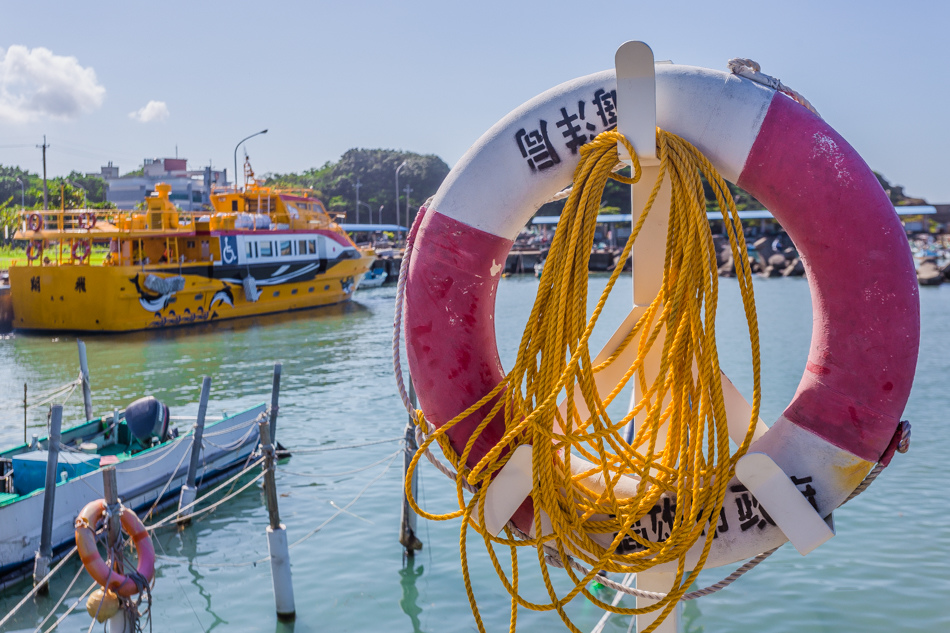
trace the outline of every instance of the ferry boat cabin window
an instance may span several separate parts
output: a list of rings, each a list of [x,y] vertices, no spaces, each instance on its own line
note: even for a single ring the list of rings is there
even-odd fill
[[[308,253],[311,254],[316,254],[316,244],[315,240],[310,240],[307,242],[308,246]]]
[[[254,256],[254,247],[256,244],[252,242],[246,242],[246,257],[249,258],[253,258]]]
[[[260,257],[270,257],[273,255],[272,244],[271,242],[259,242],[259,249]]]
[[[280,256],[288,256],[292,255],[291,242],[289,241],[281,241],[280,244]]]
[[[298,244],[298,255],[306,255],[307,253],[307,244],[306,240],[300,240]]]

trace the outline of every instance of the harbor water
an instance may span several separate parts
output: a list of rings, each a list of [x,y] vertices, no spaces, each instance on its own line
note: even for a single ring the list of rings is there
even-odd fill
[[[277,466],[280,513],[290,540],[297,620],[290,625],[276,622],[265,531],[268,517],[258,483],[184,529],[160,529],[155,539],[158,558],[151,616],[153,631],[456,632],[476,630],[459,570],[458,521],[417,524],[424,548],[408,563],[397,540],[401,499],[401,439],[406,421],[392,374],[390,352],[395,288],[359,290],[352,303],[308,312],[234,321],[165,332],[86,337],[96,413],[106,413],[148,393],[160,398],[177,415],[195,415],[202,375],[212,377],[210,415],[232,412],[269,400],[273,363],[283,362],[277,437],[295,455]],[[683,620],[684,631],[857,632],[950,631],[950,494],[946,456],[950,454],[950,429],[944,420],[950,405],[945,378],[950,349],[950,287],[921,288],[922,346],[914,388],[904,416],[914,425],[910,452],[897,457],[870,489],[835,514],[837,536],[805,558],[788,545],[725,591],[687,604]],[[804,279],[756,279],[755,286],[762,345],[763,419],[774,420],[792,397],[805,365],[811,329],[808,286]],[[0,339],[0,443],[7,447],[23,440],[23,383],[34,395],[76,379],[78,369],[75,335],[14,334]],[[748,339],[735,280],[721,279],[718,336],[723,369],[748,396],[751,383]],[[499,287],[496,322],[503,363],[510,368],[538,283],[532,276],[504,278]],[[474,590],[488,632],[508,630],[509,599],[478,539],[469,542]],[[91,583],[77,562],[69,562],[52,583],[50,595],[28,603],[3,631],[33,631],[53,608],[75,576],[79,577],[43,630],[64,613]],[[454,485],[426,464],[419,485],[420,502],[432,512],[449,512],[455,500]],[[608,304],[594,347],[604,342],[630,308],[629,275]],[[519,631],[565,631],[556,614],[518,611]],[[581,630],[593,629],[603,613],[581,597],[566,610]],[[59,631],[88,631],[91,621],[82,605],[60,623]],[[0,593],[0,615],[9,611],[30,588],[25,581]],[[528,598],[545,600],[537,571],[523,570],[521,584]],[[64,425],[78,423],[82,414],[82,395],[76,391],[65,404]],[[30,411],[28,433],[44,434],[46,412]],[[605,631],[627,632],[630,618],[612,616]],[[711,569],[701,575],[707,585],[732,570]],[[607,276],[591,276],[592,295],[604,287]],[[610,601],[613,592],[600,588],[601,598]]]

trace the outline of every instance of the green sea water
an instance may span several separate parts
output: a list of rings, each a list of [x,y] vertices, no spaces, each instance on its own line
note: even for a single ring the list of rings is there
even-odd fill
[[[397,540],[401,494],[401,446],[395,441],[354,448],[346,447],[401,437],[406,421],[392,376],[390,346],[395,288],[358,291],[352,303],[320,310],[166,332],[86,337],[95,409],[104,413],[149,393],[168,403],[174,415],[195,415],[201,376],[212,376],[210,415],[236,411],[269,399],[273,362],[283,362],[278,439],[298,454],[277,467],[280,512],[291,543],[297,622],[289,625],[276,622],[267,555],[267,515],[257,484],[183,530],[162,530],[155,539],[159,558],[151,617],[152,631],[451,632],[477,630],[465,594],[459,563],[458,522],[418,522],[424,548],[408,563]],[[682,619],[685,631],[855,632],[950,631],[950,490],[945,455],[950,454],[950,393],[945,380],[950,352],[950,287],[921,288],[922,346],[914,388],[904,417],[914,424],[911,452],[898,456],[868,491],[836,514],[837,536],[805,558],[787,546],[724,592],[690,603]],[[794,393],[805,364],[812,324],[807,283],[800,279],[756,279],[755,285],[762,341],[763,419],[775,420]],[[15,444],[23,439],[23,382],[36,394],[74,379],[78,371],[75,336],[14,335],[0,339],[0,446]],[[746,394],[751,383],[747,335],[735,280],[722,279],[718,332],[721,361],[726,372]],[[498,292],[497,327],[502,360],[509,368],[537,287],[536,279],[525,276],[503,279]],[[508,598],[479,542],[470,543],[474,590],[488,631],[508,629]],[[45,618],[80,568],[68,563],[46,597],[29,603],[3,631],[31,631]],[[422,467],[419,498],[430,511],[449,511],[454,501],[454,486],[431,467]],[[594,347],[604,342],[630,306],[629,277],[608,304]],[[519,611],[519,631],[565,631],[556,614]],[[567,609],[580,630],[590,630],[603,614],[581,597]],[[59,625],[61,631],[88,631],[91,620],[81,606]],[[529,598],[543,599],[538,573],[524,568],[520,582]],[[90,583],[82,573],[46,627],[66,610]],[[6,613],[30,587],[24,583],[0,593],[0,613]],[[66,403],[64,424],[77,423],[83,409],[78,391]],[[604,630],[626,632],[630,619],[613,616]],[[33,412],[30,433],[43,434],[45,412]],[[729,571],[706,570],[701,580],[712,583]],[[607,277],[591,276],[592,293],[603,287]]]

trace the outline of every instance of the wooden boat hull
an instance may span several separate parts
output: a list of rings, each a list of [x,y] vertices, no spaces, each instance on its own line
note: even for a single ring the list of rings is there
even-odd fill
[[[115,465],[119,496],[124,505],[138,511],[147,511],[156,501],[177,496],[186,480],[193,435],[189,433],[158,446],[140,452]],[[40,490],[0,505],[0,588],[16,581],[31,570],[30,566],[39,547],[45,492]],[[206,424],[197,477],[205,481],[242,465],[260,441],[256,419],[267,407],[262,404],[220,421]],[[54,551],[67,548],[74,540],[74,520],[82,508],[92,500],[103,497],[103,482],[100,468],[79,477],[60,483],[56,486],[52,540]]]

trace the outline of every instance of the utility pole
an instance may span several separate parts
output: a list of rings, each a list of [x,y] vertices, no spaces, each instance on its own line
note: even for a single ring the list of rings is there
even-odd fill
[[[404,190],[406,195],[406,222],[408,227],[411,227],[412,223],[410,216],[412,210],[410,204],[410,194],[413,190],[410,185],[407,184]]]
[[[43,175],[44,210],[48,210],[48,194],[47,179],[46,156],[46,150],[49,146],[46,142],[46,135],[44,135],[42,145],[35,146],[42,149]]]
[[[356,199],[356,206],[355,223],[359,225],[359,214],[360,198],[359,194],[361,186],[360,178],[358,177],[355,185]]]

